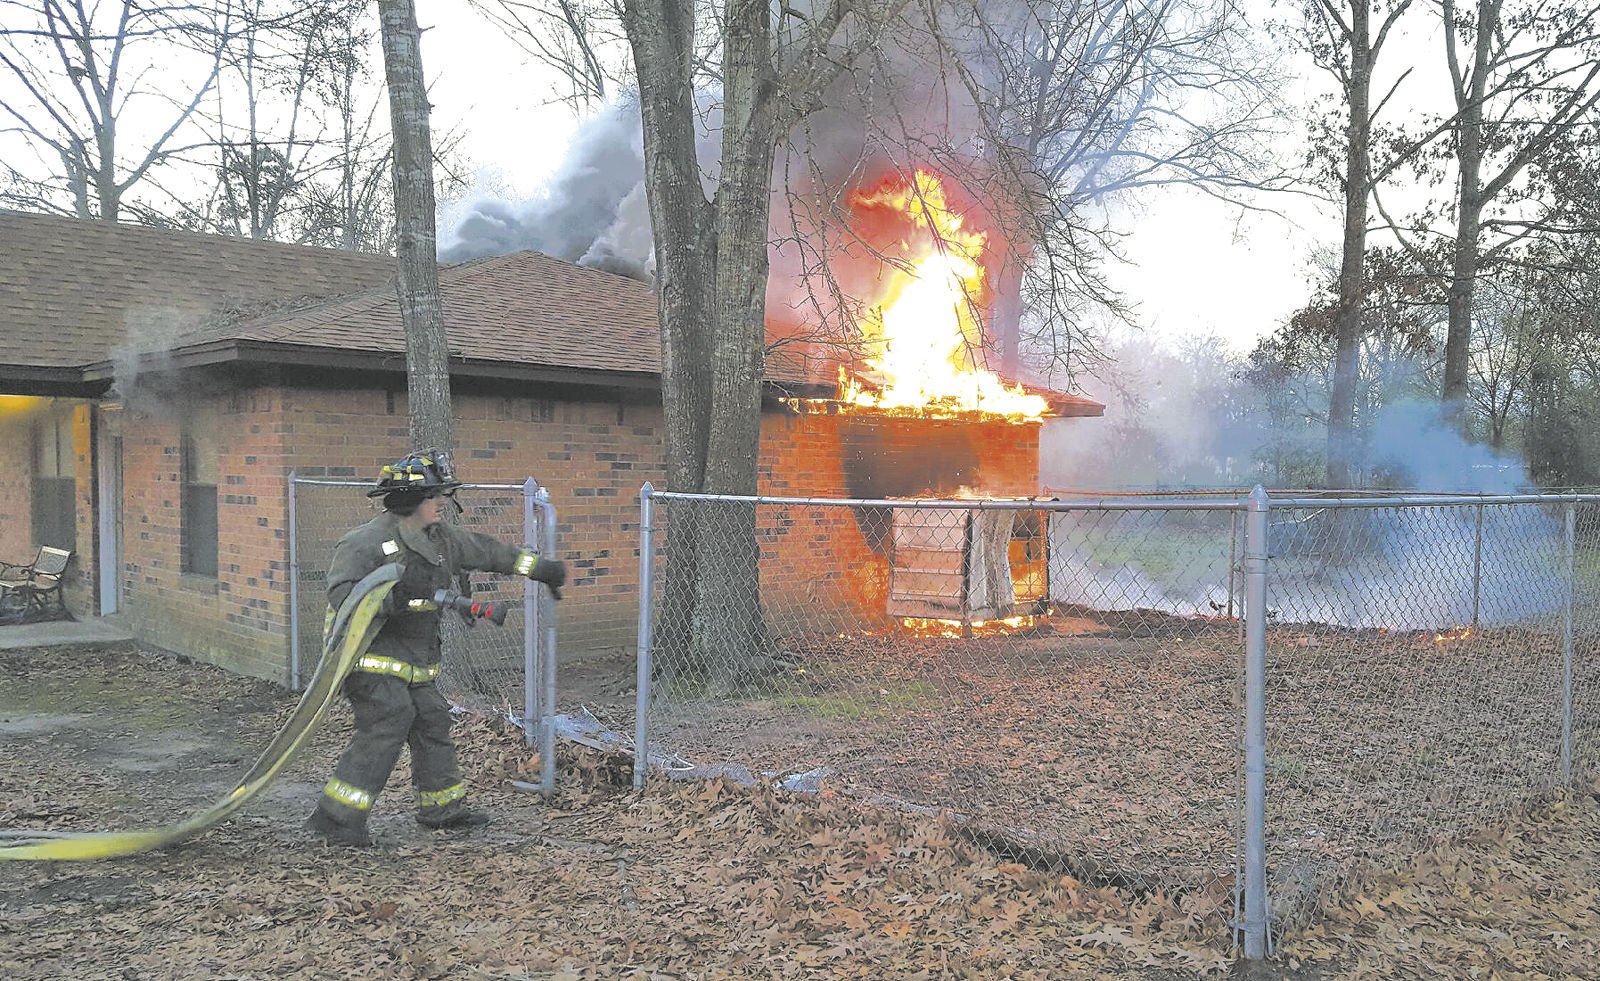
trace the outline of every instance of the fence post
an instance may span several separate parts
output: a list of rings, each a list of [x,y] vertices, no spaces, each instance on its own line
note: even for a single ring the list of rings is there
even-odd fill
[[[1245,611],[1245,723],[1244,734],[1245,776],[1245,843],[1243,945],[1246,959],[1259,961],[1267,954],[1268,915],[1265,839],[1265,687],[1269,497],[1259,484],[1248,497],[1245,527],[1244,565],[1246,582]]]
[[[1230,554],[1228,562],[1228,583],[1226,616],[1231,620],[1234,616],[1236,599],[1237,554],[1239,542],[1239,511],[1232,511],[1230,515]]]
[[[1480,502],[1476,507],[1473,574],[1471,626],[1477,627],[1480,618],[1481,576],[1483,536],[1484,505]]]
[[[1576,508],[1575,503],[1568,502],[1565,509],[1566,592],[1564,607],[1564,627],[1561,740],[1560,761],[1563,784],[1570,786],[1572,779],[1573,736],[1572,732],[1573,710],[1574,627]]]
[[[537,697],[539,679],[537,643],[539,622],[536,583],[525,579],[523,600],[524,626],[523,636],[524,672],[523,726],[526,745],[532,746],[535,740],[534,719],[542,718]],[[535,532],[535,509],[538,484],[531,476],[523,483],[523,497],[524,547],[538,551],[539,545]]]
[[[636,714],[634,739],[635,759],[633,769],[633,789],[643,789],[648,765],[648,711],[652,673],[651,656],[654,540],[653,531],[653,485],[647,481],[641,488],[640,556],[638,634],[638,652],[636,666]]]
[[[289,683],[292,692],[301,689],[300,678],[299,592],[297,528],[296,483],[297,471],[292,468],[288,475],[287,490],[287,532],[289,543],[289,620],[290,646]]]
[[[541,724],[541,791],[547,800],[554,797],[556,768],[555,725],[557,697],[557,674],[558,658],[555,601],[550,589],[548,585],[540,590],[541,619],[544,632],[542,655],[544,677]],[[538,494],[543,523],[541,554],[552,557],[558,555],[557,514],[547,488],[540,488]]]

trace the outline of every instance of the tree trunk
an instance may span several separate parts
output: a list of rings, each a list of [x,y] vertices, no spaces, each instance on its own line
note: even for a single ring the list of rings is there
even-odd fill
[[[756,494],[768,259],[771,182],[775,148],[772,133],[770,4],[765,0],[730,0],[727,5],[723,55],[723,120],[721,169],[715,201],[716,267],[711,365],[711,394],[704,490],[714,494]],[[725,520],[701,541],[698,565],[700,591],[696,607],[694,647],[723,682],[738,682],[766,663],[763,621],[759,601],[759,553],[754,506],[720,508]]]
[[[88,174],[85,151],[81,140],[74,138],[71,142],[71,150],[62,154],[67,180],[68,189],[74,203],[74,212],[77,217],[87,221],[94,217],[89,205]]]
[[[992,334],[1000,349],[999,373],[1009,384],[1021,381],[1021,362],[1020,343],[1022,303],[1023,258],[1014,250],[1007,248],[1001,250],[995,295],[991,307]]]
[[[694,0],[654,3],[632,0],[624,5],[625,25],[633,51],[640,91],[647,195],[653,226],[661,345],[662,387],[668,490],[693,493],[703,489],[709,433],[711,386],[709,331],[712,316],[717,248],[711,208],[701,187],[694,140],[696,123],[690,74],[694,31]],[[699,504],[672,501],[663,510],[667,532],[662,608],[654,643],[664,675],[679,674],[692,664],[691,630],[697,603],[697,559],[703,534],[717,513]]]
[[[380,0],[379,9],[393,133],[394,183],[398,269],[397,292],[406,337],[409,421],[413,446],[452,449],[453,441],[448,355],[438,283],[432,153],[425,85],[419,50],[420,37],[412,0]]]
[[[1364,1],[1351,4],[1351,63],[1348,90],[1347,163],[1345,179],[1345,214],[1338,299],[1334,317],[1335,353],[1330,389],[1327,440],[1327,480],[1329,487],[1342,489],[1354,486],[1356,465],[1355,411],[1360,372],[1360,349],[1366,289],[1364,271],[1366,228],[1371,187],[1370,89],[1374,55],[1371,47],[1369,6]]]
[[[1457,224],[1452,252],[1452,269],[1447,301],[1448,324],[1445,348],[1444,376],[1441,396],[1446,417],[1459,429],[1465,428],[1473,308],[1479,251],[1479,237],[1482,206],[1478,196],[1478,179],[1481,160],[1481,145],[1479,139],[1473,137],[1470,152],[1467,146],[1468,134],[1464,132],[1459,161],[1461,183],[1459,192]]]
[[[1468,418],[1466,410],[1474,296],[1478,262],[1482,206],[1483,114],[1491,41],[1499,20],[1496,0],[1481,0],[1478,9],[1474,50],[1468,91],[1458,93],[1458,115],[1456,152],[1458,168],[1457,224],[1452,253],[1451,279],[1447,299],[1447,331],[1441,400],[1446,418],[1464,433]],[[1454,31],[1454,25],[1447,22],[1446,31]]]
[[[691,72],[694,57],[694,0],[655,3],[627,0],[623,13],[639,82],[644,129],[646,183],[654,231],[662,340],[663,397],[669,488],[678,491],[749,496],[756,491],[768,254],[771,174],[774,156],[770,6],[761,0],[732,0],[723,11],[722,66],[723,124],[720,171],[715,199],[708,202],[700,183]],[[667,550],[662,616],[655,641],[664,675],[699,675],[721,686],[737,683],[765,665],[765,633],[759,602],[759,558],[753,506],[673,501],[666,510]]]
[[[95,193],[99,211],[98,220],[117,223],[120,216],[120,188],[116,177],[114,123],[109,120],[96,128],[97,164],[94,174]]]

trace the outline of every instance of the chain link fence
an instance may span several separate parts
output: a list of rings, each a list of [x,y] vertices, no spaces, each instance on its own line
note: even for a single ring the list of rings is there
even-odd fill
[[[544,791],[554,790],[553,713],[556,691],[554,610],[545,590],[520,577],[475,572],[469,577],[472,597],[502,604],[510,611],[503,626],[447,614],[443,618],[444,671],[438,684],[452,703],[477,713],[502,715],[523,728],[531,744],[539,733],[544,751]],[[290,476],[291,687],[298,689],[321,655],[324,619],[327,608],[326,575],[334,547],[344,533],[381,513],[380,503],[364,496],[371,483]],[[547,555],[556,554],[556,515],[547,493],[531,479],[522,484],[465,484],[454,495],[463,512],[452,519],[458,527],[509,542],[528,545]]]
[[[1248,956],[1261,956],[1277,934],[1302,925],[1375,866],[1507,814],[1600,764],[1600,663],[1595,647],[1600,548],[1599,498],[1432,499],[1248,500],[1238,494],[1188,499],[871,501],[717,497],[654,492],[644,488],[636,751],[654,770],[832,791],[881,804],[946,812],[973,841],[1036,868],[1170,898],[1172,915],[1235,930]]]
[[[1266,575],[1266,856],[1274,921],[1282,930],[1302,926],[1361,883],[1365,872],[1497,821],[1580,776],[1596,774],[1600,713],[1595,586],[1600,541],[1575,536],[1580,511],[1593,523],[1594,501],[1579,498],[1401,503],[1397,506],[1355,502],[1274,502],[1267,537],[1270,554]]]

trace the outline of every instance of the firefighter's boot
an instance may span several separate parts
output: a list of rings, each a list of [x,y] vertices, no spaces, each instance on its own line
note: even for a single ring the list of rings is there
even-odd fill
[[[329,843],[344,846],[366,848],[373,844],[364,819],[349,823],[341,823],[319,806],[304,823],[305,828]]]
[[[468,808],[463,801],[458,799],[443,806],[420,808],[416,816],[417,822],[424,827],[435,829],[461,830],[482,827],[491,823],[491,816],[485,811]]]

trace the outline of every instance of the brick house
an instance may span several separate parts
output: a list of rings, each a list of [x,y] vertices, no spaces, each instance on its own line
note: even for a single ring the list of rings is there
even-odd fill
[[[41,543],[74,549],[67,605],[76,615],[118,614],[143,641],[280,682],[289,662],[287,507],[289,473],[365,479],[408,447],[404,349],[389,257],[0,211],[0,440],[14,449],[12,465],[0,472],[0,560],[21,561]],[[646,284],[528,252],[444,267],[440,278],[451,356],[458,467],[469,482],[506,483],[537,476],[560,507],[562,550],[577,572],[561,614],[563,654],[630,643],[636,616],[638,486],[664,480],[655,299]],[[893,496],[981,483],[990,493],[1035,494],[1039,424],[1013,425],[795,413],[780,398],[830,394],[795,366],[771,365],[762,430],[762,493],[803,496]],[[1099,403],[1062,395],[1053,402],[1061,415],[1100,415]],[[924,472],[935,457],[945,461],[936,480]]]

